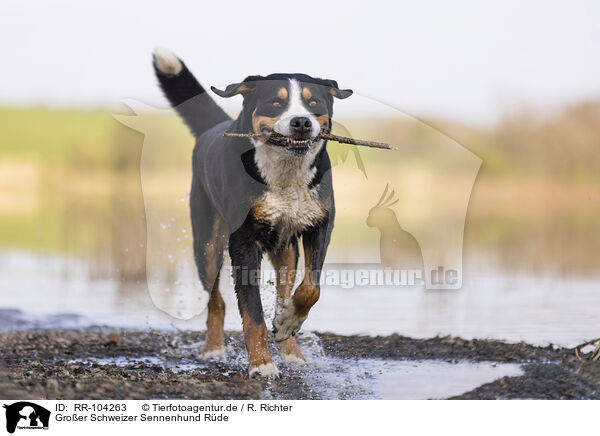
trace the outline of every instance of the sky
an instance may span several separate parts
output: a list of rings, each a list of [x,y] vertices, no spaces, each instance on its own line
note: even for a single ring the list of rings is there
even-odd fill
[[[468,123],[488,123],[524,105],[544,111],[586,99],[600,99],[600,2],[530,1],[507,0],[494,2],[462,1],[335,1],[179,1],[41,1],[3,0],[0,15],[0,105],[43,105],[116,108],[123,99],[136,99],[155,106],[166,106],[151,69],[151,53],[155,46],[167,47],[181,57],[203,85],[223,86],[243,79],[246,75],[279,72],[300,72],[337,80],[342,88],[351,88],[359,95],[393,107],[416,117],[436,117]],[[364,104],[365,98],[350,99],[340,103],[342,111],[362,116],[375,115],[373,105]]]

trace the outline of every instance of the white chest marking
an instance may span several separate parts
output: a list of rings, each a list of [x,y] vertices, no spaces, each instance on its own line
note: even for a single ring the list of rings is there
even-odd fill
[[[312,162],[322,146],[322,141],[316,142],[305,156],[296,156],[289,152],[255,140],[255,161],[262,176],[267,183],[268,189],[259,200],[261,204],[265,219],[272,223],[279,234],[281,242],[285,242],[296,233],[304,230],[323,216],[323,208],[318,199],[317,187],[308,188],[316,172],[316,167],[311,167]]]

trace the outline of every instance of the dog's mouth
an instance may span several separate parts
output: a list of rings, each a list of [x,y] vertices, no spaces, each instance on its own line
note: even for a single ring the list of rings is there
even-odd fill
[[[282,147],[295,153],[302,154],[306,153],[311,148],[314,143],[318,141],[318,136],[314,138],[298,139],[288,136],[282,135],[267,127],[263,127],[261,130],[261,134],[263,135],[265,142],[271,145]]]

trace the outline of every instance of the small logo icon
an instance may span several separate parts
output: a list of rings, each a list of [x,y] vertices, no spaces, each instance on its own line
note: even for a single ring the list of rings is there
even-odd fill
[[[31,402],[17,402],[10,405],[2,405],[6,410],[6,428],[9,433],[14,433],[16,429],[48,429],[51,412],[43,407]]]

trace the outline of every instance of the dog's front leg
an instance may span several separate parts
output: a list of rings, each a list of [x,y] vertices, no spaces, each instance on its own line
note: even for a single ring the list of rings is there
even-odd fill
[[[295,281],[298,258],[298,242],[295,237],[292,242],[284,248],[269,253],[270,260],[274,267],[276,272],[277,282],[276,286],[277,292],[276,306],[279,313],[283,307],[284,303],[291,295]],[[294,337],[290,337],[280,343],[281,355],[284,361],[292,363],[305,363],[305,360]]]
[[[232,262],[235,286],[239,310],[242,318],[244,338],[249,360],[249,376],[260,375],[264,377],[277,377],[279,372],[272,360],[267,343],[268,332],[264,320],[259,287],[261,252],[256,242],[250,241],[243,235],[234,234],[230,237],[229,250]]]
[[[303,280],[292,296],[284,302],[283,307],[273,323],[273,329],[276,341],[281,342],[296,334],[307,317],[310,309],[318,300],[320,295],[320,276],[330,236],[329,232],[328,219],[306,231],[302,235],[305,263],[305,272]]]

